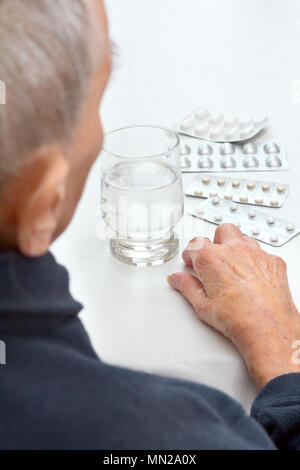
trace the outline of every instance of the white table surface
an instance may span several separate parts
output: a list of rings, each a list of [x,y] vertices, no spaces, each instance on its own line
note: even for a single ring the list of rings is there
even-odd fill
[[[300,1],[293,0],[108,0],[107,4],[110,21],[112,38],[119,44],[119,58],[101,109],[105,130],[125,124],[140,123],[152,123],[172,126],[175,121],[199,106],[206,105],[217,111],[239,114],[245,116],[267,114],[273,117],[268,129],[256,138],[257,142],[273,140],[286,143],[291,170],[287,172],[252,173],[252,177],[291,183],[290,196],[282,209],[266,209],[300,225],[300,137]],[[184,267],[180,256],[160,267],[139,269],[120,264],[109,255],[108,241],[97,239],[97,227],[102,223],[99,216],[100,166],[98,162],[92,170],[84,195],[72,224],[54,245],[52,250],[56,256],[71,272],[71,293],[86,306],[81,315],[97,353],[107,362],[160,374],[192,380],[211,385],[228,393],[239,401],[248,409],[256,393],[243,362],[232,345],[220,335],[199,321],[188,304],[175,292],[171,291],[166,282],[167,275]],[[264,249],[283,257],[287,263],[292,292],[296,302],[300,308],[299,276],[300,240],[299,235],[283,247],[277,248],[264,245]],[[216,226],[205,223],[205,234],[212,237]],[[192,179],[192,175],[183,175],[185,185]],[[182,250],[188,240],[181,239]]]

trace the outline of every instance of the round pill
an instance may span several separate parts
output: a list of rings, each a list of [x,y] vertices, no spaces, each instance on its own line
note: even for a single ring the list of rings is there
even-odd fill
[[[238,204],[232,203],[230,207],[230,209],[232,212],[236,211],[238,206],[236,205]]]
[[[270,216],[269,218],[268,216],[267,222],[269,225],[273,225],[275,223],[275,219],[274,218]]]
[[[225,142],[220,148],[220,154],[223,155],[231,155],[235,153],[235,148],[231,143],[227,142]]]
[[[246,196],[240,196],[239,198],[240,202],[242,202],[247,203],[248,201],[248,197]]]
[[[202,169],[212,168],[214,165],[214,163],[210,157],[206,155],[202,156],[201,155],[197,163],[197,166]]]
[[[248,213],[249,218],[254,218],[256,216],[256,212],[254,210],[250,210]]]
[[[289,232],[290,232],[294,231],[295,228],[293,224],[289,224],[286,226],[286,230]]]
[[[265,191],[269,191],[270,189],[270,184],[269,183],[266,183],[262,184],[262,190]]]
[[[194,190],[194,195],[200,197],[203,195],[203,191],[201,190]]]
[[[277,200],[271,200],[270,203],[270,205],[275,207],[279,205],[279,201]]]
[[[286,189],[286,186],[281,184],[280,183],[277,187],[277,191],[280,193],[284,193]]]
[[[217,222],[221,222],[222,220],[222,216],[220,215],[216,215],[214,218],[215,221]]]
[[[277,243],[278,241],[278,237],[276,235],[272,235],[270,238],[270,241],[273,243]]]
[[[254,227],[251,231],[252,235],[257,236],[258,236],[260,232],[259,233],[259,229],[255,227],[255,229]]]
[[[203,177],[202,180],[203,184],[209,184],[211,180],[211,178],[209,177]]]
[[[180,154],[181,156],[188,155],[191,153],[191,149],[189,145],[185,144],[183,144],[180,149]]]
[[[257,150],[257,145],[253,143],[248,143],[244,145],[242,150],[244,154],[248,155],[255,154],[257,153],[258,149]]]
[[[224,197],[226,200],[232,200],[233,196],[230,194],[225,194]]]
[[[274,142],[270,142],[270,143],[265,144],[263,148],[265,153],[270,154],[275,154],[280,152],[280,148],[278,144]]]
[[[211,196],[217,196],[218,195],[217,192],[210,192],[209,195],[209,196],[213,197]]]
[[[240,185],[240,181],[238,180],[232,180],[232,187],[239,187]]]
[[[212,201],[212,202],[214,205],[218,205],[220,201],[220,200],[218,197],[214,197]]]
[[[221,159],[220,164],[221,168],[226,169],[231,169],[236,167],[236,161],[230,156],[225,156]]]
[[[268,157],[265,162],[267,167],[274,168],[278,168],[282,166],[282,163],[280,159],[277,155],[272,155]]]
[[[217,180],[217,184],[220,186],[223,186],[225,183],[225,179],[224,178],[220,178]]]
[[[183,169],[190,168],[191,166],[191,162],[189,158],[182,156],[181,159],[181,168]]]
[[[212,155],[214,150],[213,151],[213,147],[210,144],[206,143],[200,145],[197,150],[198,155],[203,156],[208,155]]]
[[[255,203],[258,204],[263,204],[263,199],[261,198],[255,198]]]
[[[254,168],[259,167],[259,162],[257,158],[256,157],[252,155],[247,155],[243,161],[243,166],[246,168]]]
[[[255,188],[256,184],[254,181],[249,181],[247,184],[247,188],[251,190]]]

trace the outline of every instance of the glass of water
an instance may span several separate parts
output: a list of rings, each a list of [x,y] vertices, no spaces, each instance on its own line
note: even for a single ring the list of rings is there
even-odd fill
[[[174,232],[174,228],[183,216],[184,203],[180,163],[179,146],[180,140],[177,134],[171,130],[158,126],[138,125],[120,128],[107,133],[105,137],[102,155],[101,194],[102,216],[111,234],[110,247],[111,252],[115,258],[130,265],[141,266],[151,266],[161,264],[171,259],[178,252],[178,240]]]

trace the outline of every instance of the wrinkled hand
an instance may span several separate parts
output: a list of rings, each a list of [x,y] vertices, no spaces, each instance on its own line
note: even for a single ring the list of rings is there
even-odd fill
[[[183,259],[186,265],[193,267],[196,275],[181,273],[172,274],[168,279],[170,286],[181,293],[193,306],[199,318],[229,338],[238,348],[245,360],[250,373],[258,386],[262,387],[270,380],[276,376],[291,372],[300,372],[300,366],[293,363],[292,358],[293,351],[292,346],[293,341],[300,340],[300,316],[293,302],[289,288],[285,263],[281,258],[269,254],[262,250],[256,240],[244,236],[236,226],[225,223],[216,229],[214,243],[200,237],[191,241],[183,253]]]

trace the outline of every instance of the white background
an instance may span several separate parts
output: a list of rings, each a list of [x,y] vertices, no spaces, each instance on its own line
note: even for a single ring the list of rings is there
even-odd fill
[[[283,208],[268,210],[300,225],[300,162],[300,1],[293,0],[108,0],[107,4],[112,38],[118,43],[119,51],[116,67],[104,100],[101,113],[106,130],[125,124],[140,123],[151,123],[169,126],[198,106],[206,105],[218,112],[226,112],[245,116],[267,114],[273,117],[267,131],[256,137],[257,142],[273,140],[284,142],[287,148],[291,170],[287,172],[269,173],[253,173],[252,177],[291,183],[291,193]],[[193,380],[214,386],[236,398],[248,408],[256,392],[242,360],[229,342],[196,318],[191,307],[167,285],[166,278],[169,273],[184,269],[180,256],[161,267],[138,269],[122,265],[110,257],[107,240],[97,240],[96,231],[101,222],[99,216],[100,186],[100,166],[98,161],[91,174],[84,195],[73,222],[67,231],[53,246],[54,255],[71,271],[71,287],[73,295],[86,306],[81,315],[97,351],[104,361],[169,376]],[[299,274],[300,240],[299,235],[282,248],[274,248],[264,245],[264,249],[282,256],[288,264],[289,278],[294,299],[300,308]],[[205,234],[212,237],[215,226],[205,223]],[[184,175],[184,184],[191,180],[191,175]],[[181,243],[183,249],[187,241],[183,239]]]

